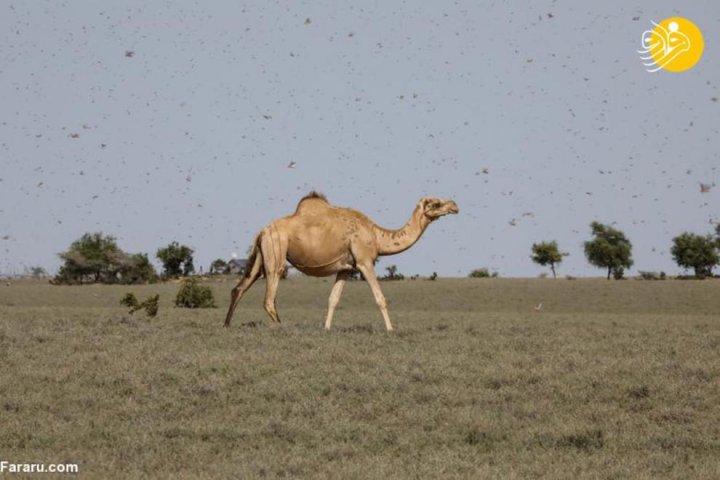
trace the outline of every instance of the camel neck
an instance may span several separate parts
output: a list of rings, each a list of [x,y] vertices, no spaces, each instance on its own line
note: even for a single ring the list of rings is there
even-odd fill
[[[388,229],[375,225],[374,227],[377,247],[379,255],[391,255],[403,252],[409,248],[420,238],[430,222],[424,214],[419,206],[413,212],[407,223],[401,229]]]

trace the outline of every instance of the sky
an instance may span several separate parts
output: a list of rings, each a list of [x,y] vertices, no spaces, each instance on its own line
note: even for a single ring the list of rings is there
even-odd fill
[[[329,0],[322,2],[216,1],[126,2],[1,0],[0,15],[0,274],[17,274],[36,264],[53,273],[60,265],[58,254],[87,231],[114,235],[123,251],[150,253],[174,240],[194,248],[196,266],[205,268],[216,258],[243,257],[256,232],[274,219],[292,213],[298,200],[312,189],[323,192],[333,204],[359,209],[384,228],[402,227],[420,197],[428,195],[455,199],[461,213],[435,221],[411,250],[380,260],[379,270],[393,263],[406,275],[466,276],[473,268],[486,267],[504,277],[535,276],[549,269],[531,263],[531,244],[554,239],[568,255],[558,270],[559,275],[602,276],[604,272],[589,265],[582,252],[593,219],[622,229],[633,243],[634,275],[640,270],[680,273],[669,252],[673,237],[685,231],[709,234],[720,219],[720,185],[701,194],[700,184],[720,184],[720,63],[720,4],[715,0],[678,2],[613,0],[605,2],[550,1],[442,2]],[[643,30],[672,15],[689,18],[704,32],[705,50],[700,62],[689,71],[646,73],[637,52]]]

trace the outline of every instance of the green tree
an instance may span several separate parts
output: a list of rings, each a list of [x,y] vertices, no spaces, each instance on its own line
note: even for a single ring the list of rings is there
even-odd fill
[[[156,255],[163,265],[163,276],[168,277],[186,276],[194,273],[193,256],[194,250],[184,245],[179,245],[178,242],[172,242],[166,247],[158,249]]]
[[[64,262],[54,280],[58,283],[82,283],[89,282],[116,283],[118,270],[120,269],[125,254],[117,245],[115,238],[109,235],[105,235],[100,232],[84,234],[81,238],[73,242],[68,250],[58,255]]]
[[[585,254],[589,263],[597,267],[607,269],[607,278],[610,279],[611,273],[616,280],[623,278],[624,270],[633,265],[632,255],[632,245],[623,232],[598,222],[591,222],[591,228],[594,239],[584,242],[584,248]]]
[[[64,262],[52,283],[65,284],[100,283],[122,283],[126,284],[154,282],[157,275],[146,254],[128,254],[119,248],[114,237],[97,232],[95,233],[87,233],[73,243],[67,251],[59,254]]]
[[[214,275],[222,274],[227,272],[228,268],[228,263],[221,259],[215,259],[210,265],[209,270],[209,274]]]
[[[35,278],[43,278],[47,276],[47,272],[43,267],[37,266],[35,266],[30,268],[30,272],[32,277]]]
[[[147,254],[139,253],[135,254],[125,254],[125,258],[121,262],[119,273],[121,283],[129,284],[152,283],[157,281],[158,275],[149,259]]]
[[[710,235],[704,236],[686,232],[672,239],[671,254],[678,265],[687,269],[692,268],[696,277],[701,278],[712,275],[712,269],[720,262],[720,258],[716,250],[717,246],[717,240]]]
[[[542,266],[550,265],[551,270],[555,279],[556,277],[556,273],[555,266],[562,262],[563,257],[569,255],[568,253],[560,252],[556,241],[549,242],[540,242],[542,243],[532,245],[532,260]]]
[[[383,280],[401,280],[405,278],[404,275],[398,272],[398,267],[395,265],[391,265],[387,267],[384,269],[388,272],[387,273],[384,277],[380,278]]]

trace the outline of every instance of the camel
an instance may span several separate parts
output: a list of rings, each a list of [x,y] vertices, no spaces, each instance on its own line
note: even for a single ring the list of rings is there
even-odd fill
[[[224,325],[229,327],[234,311],[244,294],[263,273],[266,278],[264,307],[273,322],[280,323],[276,307],[276,296],[280,277],[287,261],[300,271],[310,276],[321,277],[337,275],[329,297],[325,329],[330,329],[334,313],[346,282],[353,270],[361,272],[370,287],[383,318],[388,332],[393,330],[388,313],[385,298],[381,290],[374,267],[377,257],[401,253],[411,247],[420,237],[432,222],[447,214],[457,214],[459,210],[455,202],[431,197],[424,197],[420,199],[405,226],[394,231],[380,227],[364,214],[354,209],[332,206],[322,194],[312,192],[300,200],[293,214],[276,220],[259,232],[255,238],[245,272],[236,287],[232,288],[230,304]]]

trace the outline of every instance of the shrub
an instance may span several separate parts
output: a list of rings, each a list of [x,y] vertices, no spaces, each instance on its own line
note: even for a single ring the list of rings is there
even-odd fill
[[[599,449],[605,447],[605,440],[602,430],[593,430],[576,434],[565,435],[559,438],[556,443],[558,447],[570,447],[582,450]]]
[[[129,307],[135,307],[138,305],[138,301],[134,294],[130,293],[126,293],[120,301],[121,305],[123,305]]]
[[[470,272],[468,276],[470,278],[498,278],[500,274],[496,271],[493,271],[491,274],[487,268],[483,267],[483,268],[476,269]]]
[[[129,307],[129,314],[133,314],[134,312],[144,308],[148,316],[155,317],[158,311],[159,294],[156,295],[147,299],[141,303],[139,303],[136,297],[131,293],[126,293],[120,301],[122,305]]]
[[[157,294],[153,297],[150,297],[141,304],[141,307],[144,307],[147,315],[154,318],[157,314],[159,306],[158,304],[159,298],[159,294]]]
[[[476,269],[472,270],[468,276],[470,278],[489,278],[490,274],[488,269],[483,267],[483,268]]]
[[[212,291],[208,286],[202,285],[194,278],[183,280],[183,283],[176,297],[175,304],[177,307],[184,308],[216,308]]]
[[[646,280],[664,280],[666,277],[665,273],[663,272],[660,273],[652,271],[639,271],[639,279]]]

